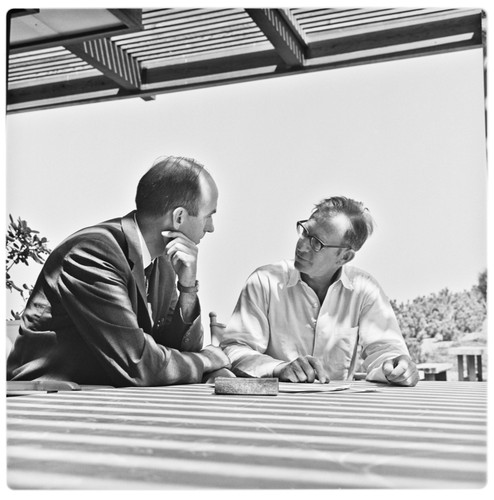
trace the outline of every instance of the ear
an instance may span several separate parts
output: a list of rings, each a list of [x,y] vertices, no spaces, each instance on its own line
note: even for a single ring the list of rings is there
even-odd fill
[[[173,228],[178,230],[183,223],[187,214],[187,211],[182,207],[177,207],[172,213],[172,218]]]
[[[345,264],[351,261],[355,256],[355,251],[351,249],[345,249],[340,256],[341,260],[342,260],[342,264]]]

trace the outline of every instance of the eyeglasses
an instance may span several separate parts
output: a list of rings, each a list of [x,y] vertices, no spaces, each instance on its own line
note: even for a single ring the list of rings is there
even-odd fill
[[[315,236],[310,235],[304,224],[308,221],[306,220],[302,221],[297,221],[297,230],[300,237],[307,238],[309,239],[309,243],[311,247],[315,252],[319,252],[323,248],[351,248],[347,245],[327,245],[325,244]]]

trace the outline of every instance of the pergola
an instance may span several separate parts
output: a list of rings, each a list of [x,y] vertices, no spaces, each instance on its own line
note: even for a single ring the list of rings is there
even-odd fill
[[[387,8],[306,9],[69,9],[15,9],[8,12],[8,41],[7,113],[13,113],[133,97],[152,101],[158,94],[245,81],[453,51],[485,47],[484,11],[477,9]]]

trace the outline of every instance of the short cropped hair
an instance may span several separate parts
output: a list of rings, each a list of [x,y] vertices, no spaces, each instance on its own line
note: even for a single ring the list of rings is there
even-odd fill
[[[368,209],[361,202],[348,198],[340,196],[336,196],[323,200],[316,205],[310,217],[320,221],[327,221],[338,214],[342,214],[346,215],[350,222],[351,226],[345,233],[343,243],[349,245],[353,250],[358,251],[372,233],[374,229],[374,221]]]
[[[147,216],[162,216],[178,207],[184,207],[190,215],[197,216],[201,197],[201,189],[199,179],[200,173],[204,172],[209,175],[202,164],[193,159],[184,157],[169,156],[158,159],[139,181],[135,199],[137,211]]]

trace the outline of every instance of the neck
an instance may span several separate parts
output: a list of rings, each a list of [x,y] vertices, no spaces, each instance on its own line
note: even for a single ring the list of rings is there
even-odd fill
[[[307,285],[313,289],[322,304],[329,288],[340,276],[341,266],[333,274],[322,276],[310,276],[301,273],[301,278]]]

